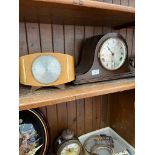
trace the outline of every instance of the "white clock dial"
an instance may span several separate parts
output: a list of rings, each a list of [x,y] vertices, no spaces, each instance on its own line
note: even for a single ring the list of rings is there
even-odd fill
[[[125,44],[122,39],[116,38],[110,38],[106,40],[101,46],[99,53],[99,58],[102,65],[102,66],[108,70],[115,70],[119,68],[124,64],[127,54],[127,49]]]
[[[80,153],[80,147],[77,143],[74,143],[70,144],[63,148],[62,152],[61,150],[61,155],[79,155]]]
[[[39,57],[35,59],[32,65],[32,73],[35,79],[39,82],[45,84],[49,84],[56,81],[59,77],[61,73],[61,65],[59,61],[54,57],[52,56],[39,56]]]

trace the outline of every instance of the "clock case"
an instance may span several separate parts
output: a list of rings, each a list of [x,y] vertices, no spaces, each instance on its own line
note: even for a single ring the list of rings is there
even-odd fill
[[[21,56],[19,60],[19,64],[20,82],[22,84],[27,85],[35,87],[57,86],[60,85],[73,81],[75,79],[75,75],[74,62],[73,56],[67,54],[57,53],[47,52],[43,52],[45,53],[37,53]],[[31,68],[32,70],[32,65],[35,59],[39,57],[40,56],[51,56],[57,59],[61,65],[61,73],[58,79],[55,81],[48,84],[41,83],[35,79],[32,73]]]
[[[118,79],[127,77],[131,77],[135,76],[134,71],[130,65],[129,61],[128,52],[128,48],[127,44],[125,40],[120,34],[116,33],[107,33],[109,34],[95,36],[90,38],[86,39],[82,49],[82,52],[79,63],[76,68],[76,77],[74,83],[74,84],[78,84],[94,82],[101,81],[116,79]],[[112,37],[115,38],[120,38],[125,44],[127,48],[127,56],[124,63],[119,69],[115,70],[108,70],[101,65],[99,58],[99,51],[103,42]]]
[[[74,134],[72,130],[68,129],[67,129],[65,130],[64,130],[60,136],[56,139],[54,146],[56,155],[60,155],[62,151],[64,148],[65,147],[68,145],[73,144],[71,143],[75,143],[79,145],[81,149],[80,151],[80,155],[81,155],[82,151],[82,146],[79,140]]]

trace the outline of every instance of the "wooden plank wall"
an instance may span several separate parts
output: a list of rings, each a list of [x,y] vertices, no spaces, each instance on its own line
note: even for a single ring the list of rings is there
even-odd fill
[[[36,52],[44,52],[46,51],[67,53],[73,55],[75,58],[75,65],[77,65],[79,60],[81,46],[84,40],[89,37],[95,35],[113,31],[111,27],[101,27],[89,26],[65,25],[45,24],[41,23],[20,23],[20,41],[19,46],[20,52],[19,56]],[[51,144],[58,135],[59,135],[62,129],[69,128],[73,129],[78,136],[91,131],[108,126],[109,126],[110,120],[115,123],[116,121],[110,116],[110,112],[113,112],[113,107],[117,106],[113,104],[110,107],[112,101],[111,99],[111,95],[105,95],[101,96],[84,99],[79,100],[46,107],[40,108],[40,109],[47,118],[50,130]],[[125,28],[118,31],[126,38],[129,46],[129,50],[130,56],[134,54],[134,28]],[[134,0],[103,0],[109,3],[114,3],[124,5],[129,5],[134,7]],[[124,93],[120,93],[119,98],[121,106],[124,100],[129,98],[122,98]],[[133,134],[131,138],[126,136],[127,140],[134,139]],[[116,99],[118,95],[114,95]],[[117,127],[113,126],[115,127],[117,131]],[[134,94],[131,95],[134,96]]]
[[[134,90],[129,90],[131,91],[126,91],[122,93],[117,93],[109,95],[109,100],[110,108],[109,106],[110,116],[110,126],[125,139],[131,144],[134,146],[135,144],[135,108],[134,104],[135,98],[134,94],[135,94]]]

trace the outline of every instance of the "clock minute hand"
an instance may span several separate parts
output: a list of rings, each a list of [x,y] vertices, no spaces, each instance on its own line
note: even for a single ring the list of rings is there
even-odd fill
[[[114,56],[114,54],[110,48],[109,47],[108,45],[107,47],[110,52],[111,52],[112,56]]]

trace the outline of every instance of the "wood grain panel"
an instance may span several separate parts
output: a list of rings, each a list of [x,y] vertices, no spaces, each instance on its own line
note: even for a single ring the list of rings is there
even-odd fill
[[[67,103],[68,117],[68,128],[72,129],[76,135],[77,133],[77,111],[76,102],[74,101],[69,102]]]
[[[121,5],[128,6],[128,1],[130,0],[121,0]]]
[[[65,37],[64,35],[65,39],[64,37],[65,45],[65,52],[66,54],[70,54],[70,55],[74,56],[75,52],[74,54],[74,26],[72,25],[64,25],[64,29],[65,33],[64,31],[65,35],[64,33]]]
[[[58,25],[54,24],[52,25],[53,33],[53,46],[54,52],[64,53],[64,37],[63,32],[64,34],[63,29],[63,25]]]
[[[26,36],[25,23],[20,23],[19,26],[19,56],[22,56],[27,54],[28,52],[27,41]]]
[[[41,39],[40,37],[41,42],[41,46],[42,52],[52,52],[53,51],[52,38],[52,31],[51,24],[40,24],[40,33]]]
[[[124,38],[125,40],[127,36],[127,29],[125,28],[121,29],[120,28],[120,33]]]
[[[57,106],[55,105],[51,105],[53,106],[48,106],[47,109],[47,118],[49,127],[50,131],[49,129],[50,133],[50,144],[52,147],[54,140],[55,142],[55,140],[59,135],[60,134],[58,128],[58,119]]]
[[[129,0],[129,6],[134,7],[135,7],[135,0]]]
[[[39,51],[41,51],[40,44],[39,28],[39,27],[38,23],[26,23],[27,33],[28,47],[29,51],[28,49],[29,53],[41,52]]]
[[[93,98],[89,98],[85,99],[85,133],[87,133],[93,131]]]
[[[52,52],[53,50],[52,37],[51,24],[39,24],[40,39],[40,43],[41,51],[44,52]],[[40,108],[41,111],[46,115],[47,115],[47,108],[45,107],[41,107],[43,108]]]
[[[101,107],[102,99],[101,101],[102,97],[100,96],[96,96],[98,97],[94,97],[93,100],[93,130],[96,130],[100,128],[101,118]]]
[[[53,42],[54,52],[64,53],[65,51],[65,42],[64,37],[65,39],[64,34],[64,26],[62,25],[57,25],[53,24]],[[58,125],[57,132],[60,133],[61,133],[62,130],[67,128],[68,119],[67,116],[68,116],[67,109],[67,105],[66,103],[62,103],[62,104],[57,105],[57,111],[58,121]]]
[[[112,3],[112,0],[103,0],[103,2],[110,3]]]
[[[85,38],[86,39],[92,37],[94,33],[94,27],[92,26],[85,26],[85,36],[84,34]]]
[[[108,116],[109,116],[108,106],[109,102],[108,104],[108,99],[109,95],[102,95],[101,111],[101,117],[100,128],[104,128],[105,127],[110,126],[110,122],[108,121],[110,121]]]
[[[113,5],[114,4],[116,4],[120,5],[121,4],[121,0],[112,0]],[[115,29],[111,30],[116,33],[119,33],[121,31],[119,30],[113,30]]]
[[[120,5],[121,4],[121,0],[113,0],[113,4],[117,4]]]
[[[75,26],[75,65],[77,65],[79,61],[80,54],[81,48],[81,46],[84,40],[84,26]]]
[[[75,39],[74,34],[74,26],[72,25],[64,25],[64,33],[65,49],[65,53],[70,54],[70,55],[74,56],[75,52],[74,54],[74,44],[75,40],[74,37]],[[75,133],[76,135],[77,131],[77,116],[76,101],[70,101],[72,102],[67,102],[66,107],[67,105],[67,114],[68,112],[67,118],[67,122],[68,120],[67,124],[68,128],[72,129]]]
[[[48,0],[33,1],[29,0],[30,1],[24,0],[20,0],[20,21],[36,22],[49,23],[57,24],[78,25],[90,25],[103,26],[101,25],[108,26],[113,26],[113,27],[130,23],[134,22],[135,9],[134,8],[108,4],[107,3],[112,3],[112,0],[104,0],[104,2],[108,2],[106,3],[101,3],[94,1],[89,0],[81,1],[82,5],[75,5],[75,3],[71,0],[63,0],[59,1],[55,0],[50,1]]]
[[[104,34],[109,33],[113,30],[112,29],[111,27],[103,27],[103,32]]]
[[[84,117],[85,119],[84,114],[84,110],[85,112],[84,107],[84,99],[81,99],[76,101],[77,105],[77,136],[79,136],[83,134],[84,134],[85,128],[85,121]]]
[[[89,98],[86,98],[85,101],[85,106],[84,104],[85,108],[84,106],[85,112],[84,110],[85,117],[84,122],[85,120],[85,131],[83,132],[87,133],[93,131],[93,97]],[[84,33],[85,39],[86,39],[90,37],[94,36],[94,27],[92,26],[85,26],[85,35]]]
[[[96,27],[94,27],[94,36],[97,35],[102,35],[103,34],[102,27],[98,26]]]
[[[133,30],[134,32],[133,33],[132,46],[132,57],[135,57],[135,29]]]
[[[129,57],[130,58],[133,54],[131,53],[135,52],[133,50],[133,46],[134,42],[133,44],[134,29],[132,26],[131,28],[127,28],[127,37],[126,37],[128,45]],[[128,2],[128,6],[134,7],[134,0],[129,0]]]
[[[62,104],[57,105],[58,121],[58,130],[57,128],[59,134],[62,130],[67,129],[68,125],[67,126],[68,122],[68,117],[67,119],[68,114],[67,111],[68,113],[66,103],[62,103]]]
[[[28,39],[27,44],[29,45],[27,45],[29,50],[29,54],[31,54],[37,52],[41,52],[42,50],[40,44],[41,46],[40,37],[40,31],[39,27],[40,28],[38,23],[26,23],[27,41]],[[41,107],[43,108],[39,108],[39,109],[44,115],[45,117],[46,115],[46,107]]]
[[[128,51],[129,59],[131,57],[132,53],[132,47],[133,41],[132,43],[133,39],[133,28],[127,28],[127,37],[126,38],[128,46]]]
[[[127,91],[120,93],[118,93],[111,95],[110,102],[110,124],[113,129],[125,139],[131,144],[134,145],[135,140],[135,117],[134,96],[134,90],[129,90],[131,91]]]

